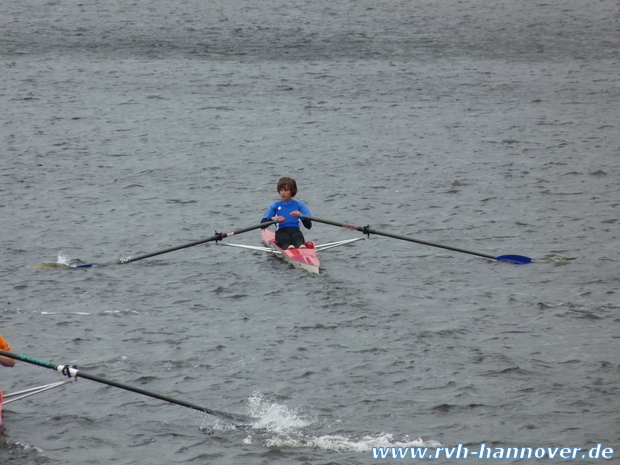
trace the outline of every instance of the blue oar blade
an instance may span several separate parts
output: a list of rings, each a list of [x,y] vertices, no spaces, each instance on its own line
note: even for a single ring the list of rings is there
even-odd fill
[[[495,257],[494,256],[495,260],[509,262],[515,264],[528,264],[533,262],[534,260],[528,257],[517,255],[503,255],[501,256]]]

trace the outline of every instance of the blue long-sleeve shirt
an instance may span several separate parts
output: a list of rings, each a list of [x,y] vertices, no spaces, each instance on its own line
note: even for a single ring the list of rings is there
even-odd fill
[[[273,202],[269,207],[263,217],[262,223],[263,222],[271,221],[271,218],[277,216],[283,216],[285,221],[276,225],[276,229],[288,227],[292,227],[300,229],[300,224],[299,226],[300,219],[289,214],[294,211],[300,211],[303,216],[312,216],[312,215],[309,209],[303,202],[293,199],[287,202],[281,201]],[[301,221],[307,229],[310,229],[312,225],[311,220],[305,219],[301,219]]]

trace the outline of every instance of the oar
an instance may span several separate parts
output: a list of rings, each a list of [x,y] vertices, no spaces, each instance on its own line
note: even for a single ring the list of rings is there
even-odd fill
[[[214,416],[226,421],[231,422],[239,426],[247,426],[251,421],[249,418],[242,416],[217,411],[148,391],[96,376],[85,373],[78,369],[67,365],[56,365],[26,356],[13,353],[8,351],[0,350],[0,355],[54,370],[68,377],[80,377],[104,384],[140,394],[203,412]]]
[[[226,233],[217,233],[209,238],[174,247],[144,255],[122,261],[123,264],[129,263],[174,251],[208,242],[219,241],[227,237],[228,237],[246,232],[257,229],[263,229],[279,222],[274,220],[267,222],[261,223],[257,225],[249,227]]]
[[[125,264],[141,260],[155,256],[186,248],[213,241],[219,241],[227,237],[228,237],[246,232],[257,229],[263,229],[273,224],[277,224],[279,222],[274,220],[267,222],[261,223],[257,225],[241,229],[226,233],[217,233],[209,238],[196,241],[186,244],[158,251],[133,258],[118,261],[121,264]],[[77,266],[74,268],[86,268],[94,266],[96,264],[86,264]]]
[[[439,244],[425,241],[413,238],[375,230],[367,226],[360,227],[352,226],[329,220],[326,220],[309,216],[299,216],[302,218],[318,222],[355,230],[362,232],[364,234],[375,234],[393,238],[422,244],[454,251],[478,256],[499,261],[504,261],[516,264],[526,264],[531,263],[535,260],[524,256],[516,255],[510,255],[494,256],[486,254],[449,246]]]

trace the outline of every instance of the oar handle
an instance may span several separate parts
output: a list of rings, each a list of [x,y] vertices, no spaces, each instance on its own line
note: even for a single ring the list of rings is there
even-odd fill
[[[203,412],[234,423],[239,423],[248,424],[248,419],[226,413],[213,410],[206,408],[180,400],[120,383],[112,380],[108,380],[100,377],[83,372],[74,367],[66,365],[55,365],[41,360],[7,351],[0,350],[0,355],[54,370],[66,376],[75,378],[79,377],[147,396]]]
[[[328,220],[317,218],[312,216],[308,216],[300,215],[299,218],[302,219],[306,219],[336,226],[359,231],[365,234],[368,227],[360,227],[343,224],[339,222]]]
[[[271,221],[226,233],[217,233],[209,238],[200,240],[186,244],[162,250],[121,261],[120,264],[125,264],[141,260],[155,256],[190,247],[209,242],[222,240],[227,237],[257,229],[263,229],[273,224],[279,223],[275,220]]]
[[[0,355],[14,359],[26,362],[47,368],[55,370],[57,369],[57,365],[54,365],[48,362],[43,361],[30,357],[3,350],[0,350]]]

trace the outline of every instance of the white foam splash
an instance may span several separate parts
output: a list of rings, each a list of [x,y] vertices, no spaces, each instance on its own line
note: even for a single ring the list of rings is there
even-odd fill
[[[43,311],[42,310],[41,315],[54,315],[59,314],[68,315],[72,314],[73,315],[91,315],[91,313],[85,312],[47,312]]]
[[[71,260],[70,258],[64,255],[62,251],[58,253],[57,264],[66,265],[66,266],[70,266]]]
[[[79,267],[87,264],[79,259],[71,259],[71,258],[67,256],[61,251],[58,255],[57,261],[57,265],[67,266],[72,268]],[[94,265],[89,265],[92,266],[96,266]]]
[[[224,421],[217,419],[213,425],[208,425],[208,422],[212,421],[212,417],[209,415],[203,416],[202,422],[199,428],[202,432],[208,435],[212,435],[214,431],[218,431],[235,430],[236,426],[230,422]]]
[[[280,449],[305,447],[340,452],[368,452],[374,447],[436,447],[440,445],[437,441],[424,441],[420,438],[410,440],[408,435],[400,441],[396,441],[392,434],[383,432],[375,435],[354,436],[348,437],[341,434],[331,434],[319,436],[303,434],[302,429],[314,423],[295,408],[268,399],[260,393],[256,393],[248,399],[252,416],[259,419],[252,426],[253,432],[243,440],[243,444],[263,443],[265,447]]]
[[[296,410],[288,406],[276,403],[268,400],[259,393],[255,393],[252,397],[249,398],[251,416],[259,418],[253,425],[253,429],[262,429],[281,434],[287,434],[311,424],[313,422],[302,418]]]
[[[386,433],[381,433],[375,436],[369,435],[357,438],[352,438],[340,435],[327,435],[316,437],[310,436],[290,437],[278,437],[270,438],[264,442],[266,446],[276,448],[288,448],[309,447],[324,450],[329,450],[339,452],[368,452],[374,447],[435,447],[441,444],[434,441],[425,442],[420,437],[414,440],[394,441],[392,434]]]

